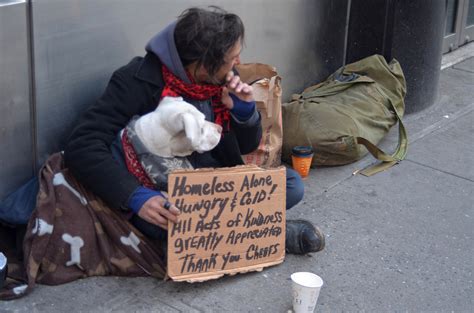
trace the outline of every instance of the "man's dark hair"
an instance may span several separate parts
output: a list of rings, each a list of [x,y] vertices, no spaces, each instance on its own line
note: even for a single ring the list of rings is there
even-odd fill
[[[178,53],[184,66],[197,62],[198,68],[201,64],[207,70],[210,76],[213,76],[225,62],[224,57],[227,51],[235,45],[239,38],[243,41],[244,37],[244,26],[239,16],[228,12],[218,7],[210,6],[209,9],[193,8],[187,9],[178,17],[178,21],[174,33],[174,37]]]

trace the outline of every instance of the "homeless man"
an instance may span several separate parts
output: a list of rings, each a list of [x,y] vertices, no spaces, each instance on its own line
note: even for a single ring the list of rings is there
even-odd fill
[[[192,8],[184,11],[179,18],[151,39],[146,46],[146,56],[133,58],[130,63],[115,71],[104,93],[99,100],[85,112],[69,139],[64,155],[66,164],[77,178],[111,207],[130,212],[130,222],[148,237],[165,240],[168,221],[176,222],[179,217],[179,209],[167,201],[165,194],[149,185],[142,168],[126,139],[120,132],[135,115],[141,116],[154,110],[164,96],[182,97],[204,114],[207,120],[223,126],[223,134],[217,146],[210,151],[202,153],[194,152],[187,158],[194,168],[211,167],[229,167],[244,164],[240,154],[248,154],[257,148],[262,134],[261,119],[256,109],[252,87],[242,82],[233,68],[239,63],[244,37],[244,27],[240,18],[219,8],[213,7],[207,9]],[[286,252],[300,254],[322,250],[324,246],[324,237],[320,230],[305,220],[288,220],[286,227]],[[287,192],[286,209],[291,208],[302,199],[304,190],[302,180],[295,171],[287,169]]]

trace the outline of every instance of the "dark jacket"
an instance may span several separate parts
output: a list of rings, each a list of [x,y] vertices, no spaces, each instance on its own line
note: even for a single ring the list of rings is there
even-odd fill
[[[65,151],[65,159],[66,165],[81,182],[105,201],[111,207],[126,209],[129,198],[140,185],[136,178],[112,158],[110,147],[120,130],[124,128],[133,116],[146,114],[154,110],[160,99],[164,84],[161,72],[161,61],[155,54],[148,52],[144,58],[136,57],[130,63],[114,72],[104,93],[97,102],[84,113],[69,139]],[[233,166],[244,163],[240,155],[252,152],[256,149],[260,141],[262,133],[260,121],[251,125],[240,123],[231,117],[231,130],[223,136],[220,142],[212,151],[212,156],[224,166]]]

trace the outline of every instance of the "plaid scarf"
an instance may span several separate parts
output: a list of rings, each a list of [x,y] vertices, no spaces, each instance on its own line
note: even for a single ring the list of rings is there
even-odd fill
[[[206,100],[210,98],[214,114],[215,123],[222,126],[224,132],[229,130],[230,126],[230,115],[229,111],[221,101],[222,87],[214,85],[202,85],[196,84],[191,75],[188,72],[188,77],[192,83],[188,84],[184,82],[173,74],[164,64],[162,70],[165,86],[161,94],[161,98],[168,96],[173,97],[179,97],[181,96],[197,100]],[[136,177],[143,186],[150,188],[154,188],[155,186],[146,173],[139,161],[139,159],[127,135],[127,131],[125,130],[122,135],[122,141],[127,169]]]

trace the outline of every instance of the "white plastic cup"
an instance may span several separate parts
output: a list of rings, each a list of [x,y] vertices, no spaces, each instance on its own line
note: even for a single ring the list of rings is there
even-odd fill
[[[291,275],[293,292],[293,309],[294,313],[310,313],[314,312],[321,288],[323,284],[323,280],[317,275],[309,272],[296,272]]]

